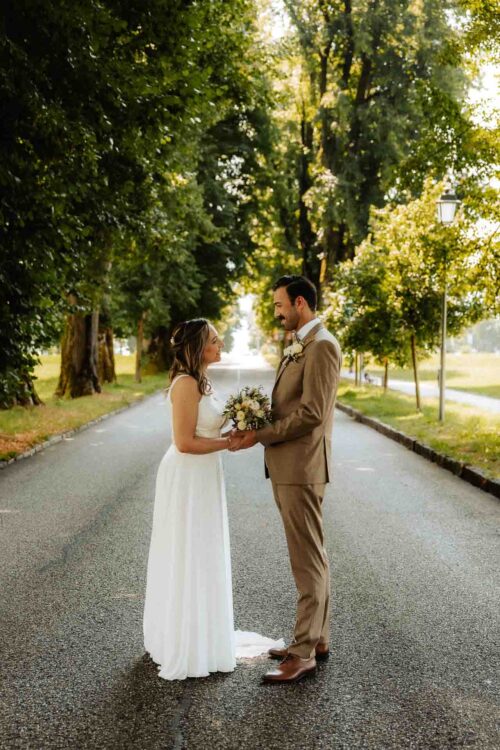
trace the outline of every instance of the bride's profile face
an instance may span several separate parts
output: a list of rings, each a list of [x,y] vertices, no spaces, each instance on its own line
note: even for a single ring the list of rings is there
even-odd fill
[[[216,330],[211,324],[209,327],[209,336],[203,354],[203,358],[205,366],[212,364],[221,360],[221,351],[224,345],[222,340],[220,339]]]

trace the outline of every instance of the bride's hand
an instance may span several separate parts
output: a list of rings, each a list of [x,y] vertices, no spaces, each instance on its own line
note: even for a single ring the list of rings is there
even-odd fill
[[[231,452],[235,452],[240,450],[242,441],[241,437],[241,433],[239,433],[236,429],[232,429],[229,434],[229,443],[228,448]]]

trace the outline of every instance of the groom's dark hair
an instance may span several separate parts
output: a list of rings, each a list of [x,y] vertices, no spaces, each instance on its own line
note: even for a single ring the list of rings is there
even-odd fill
[[[277,280],[273,285],[273,291],[285,286],[290,301],[294,304],[297,297],[302,296],[307,302],[311,310],[315,312],[317,305],[317,291],[315,286],[310,280],[303,276],[293,275],[284,275]]]

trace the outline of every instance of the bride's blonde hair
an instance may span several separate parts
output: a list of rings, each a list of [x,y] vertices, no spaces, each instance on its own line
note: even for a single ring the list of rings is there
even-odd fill
[[[178,374],[185,373],[190,375],[197,380],[199,393],[204,396],[212,390],[203,368],[203,353],[210,336],[209,321],[203,318],[195,318],[178,324],[174,330],[170,342],[174,354],[174,358],[170,373],[170,383]]]

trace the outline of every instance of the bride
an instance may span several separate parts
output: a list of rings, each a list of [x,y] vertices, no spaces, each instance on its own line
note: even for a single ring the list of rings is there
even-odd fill
[[[216,396],[207,375],[207,366],[220,361],[223,344],[213,326],[206,319],[198,318],[181,323],[175,329],[171,342],[174,354],[168,397],[172,415],[173,439],[160,464],[157,475],[152,530],[149,554],[143,623],[145,648],[157,664],[160,677],[169,680],[208,676],[212,672],[232,672],[238,656],[258,656],[270,647],[283,644],[256,634],[234,630],[230,550],[224,481],[220,451],[232,447],[230,433],[220,435],[224,424],[223,405]]]

